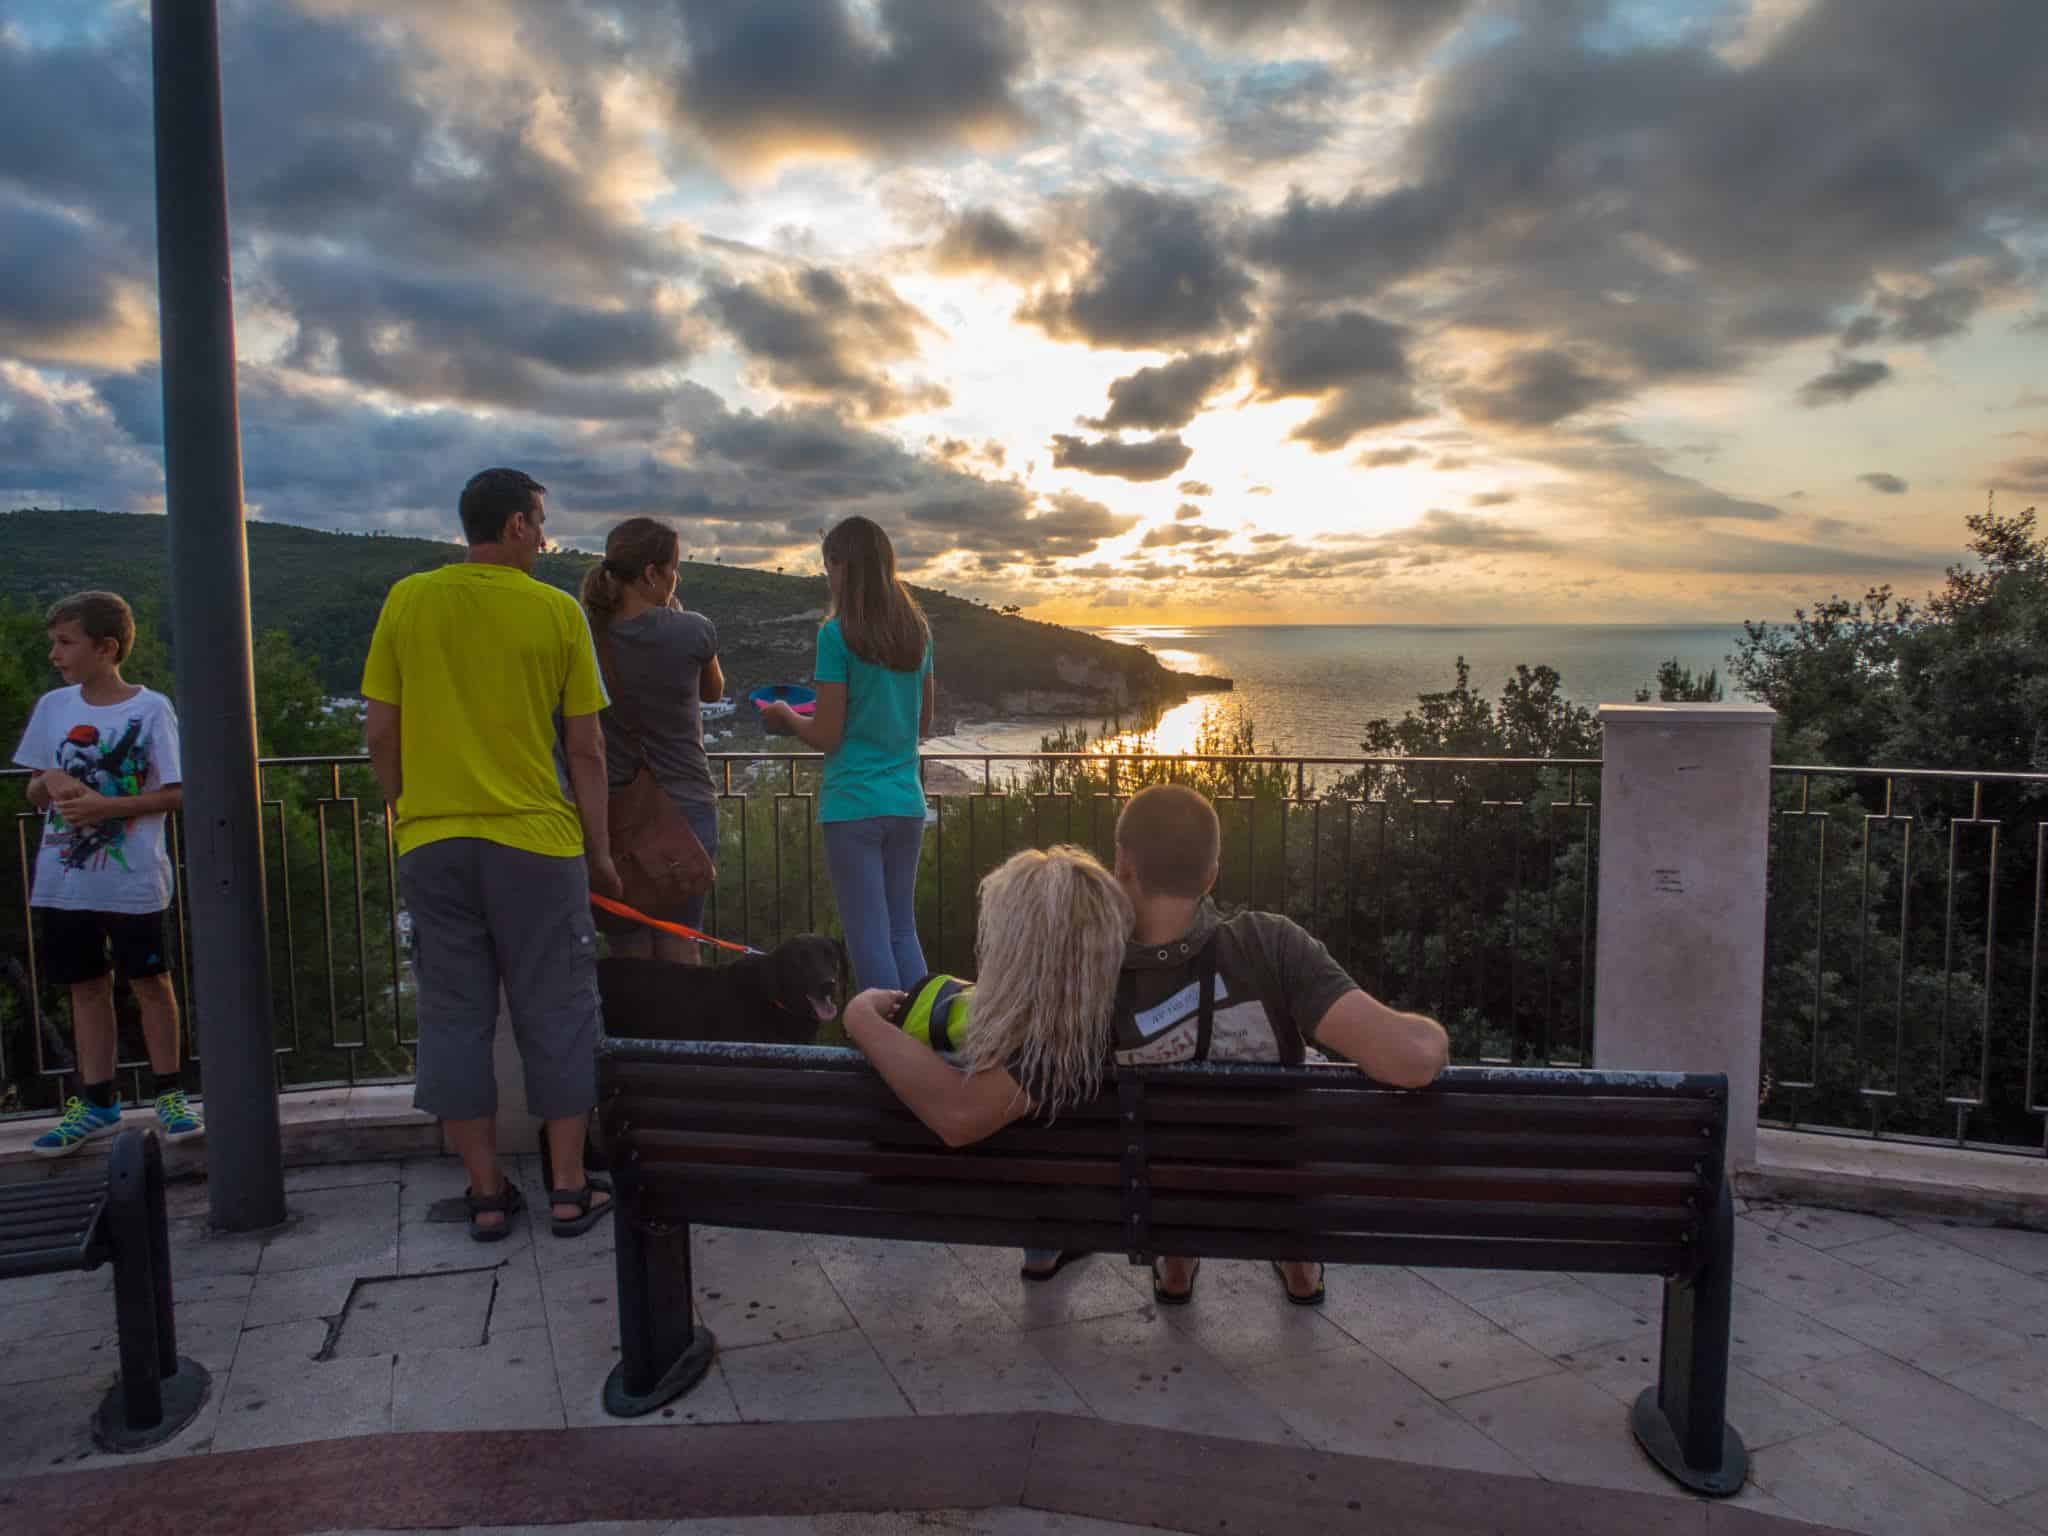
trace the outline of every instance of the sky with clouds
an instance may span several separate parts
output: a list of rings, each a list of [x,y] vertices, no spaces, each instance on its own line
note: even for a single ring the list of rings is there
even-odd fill
[[[1830,592],[1933,584],[1989,490],[2020,507],[2048,492],[2047,5],[2040,0],[417,0],[222,0],[246,489],[254,515],[329,528],[453,537],[455,492],[475,467],[514,463],[550,485],[550,531],[585,548],[632,512],[674,517],[696,557],[813,571],[819,528],[854,511],[882,521],[917,579],[1073,623],[1636,621],[1777,617]],[[127,0],[0,0],[0,505],[162,506],[147,7]]]

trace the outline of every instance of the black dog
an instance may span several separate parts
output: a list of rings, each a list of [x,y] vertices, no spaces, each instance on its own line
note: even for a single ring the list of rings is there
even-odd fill
[[[838,990],[844,964],[843,946],[816,934],[787,940],[765,955],[751,955],[720,965],[688,966],[648,958],[612,956],[596,963],[606,1035],[622,1038],[803,1044],[815,1043],[820,1027],[836,1018]],[[603,1171],[609,1164],[593,1130],[584,1150],[587,1167]],[[552,1189],[552,1159],[544,1130],[539,1137],[543,1176]]]
[[[597,969],[606,1033],[616,1038],[804,1044],[815,1043],[821,1026],[835,1019],[844,957],[840,944],[815,934],[787,940],[768,953],[711,966],[685,966],[653,959],[617,957],[599,961]]]

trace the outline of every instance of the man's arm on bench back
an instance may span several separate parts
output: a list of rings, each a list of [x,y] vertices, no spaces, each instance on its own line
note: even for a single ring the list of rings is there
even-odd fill
[[[875,988],[857,995],[847,1006],[843,1022],[848,1038],[859,1048],[903,1103],[949,1147],[972,1145],[1032,1111],[1032,1104],[1011,1074],[998,1068],[965,1074],[940,1057],[927,1043],[907,1035],[886,1017],[904,996],[899,992]]]
[[[1422,1088],[1433,1082],[1448,1062],[1448,1035],[1441,1025],[1427,1016],[1393,1010],[1358,988],[1341,995],[1314,1027],[1315,1043],[1352,1061],[1376,1081],[1398,1088]]]

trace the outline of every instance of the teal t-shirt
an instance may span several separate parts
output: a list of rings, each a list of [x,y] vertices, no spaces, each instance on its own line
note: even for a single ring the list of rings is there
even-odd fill
[[[836,617],[819,630],[814,677],[818,683],[843,683],[846,690],[845,724],[839,748],[826,758],[820,797],[820,821],[835,822],[885,816],[925,816],[926,803],[919,775],[918,748],[925,679],[933,665],[929,641],[918,671],[895,671],[860,658],[847,648]]]

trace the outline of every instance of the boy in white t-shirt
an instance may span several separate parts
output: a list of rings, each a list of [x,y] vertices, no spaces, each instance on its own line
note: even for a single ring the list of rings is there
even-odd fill
[[[28,799],[46,818],[30,899],[38,920],[44,974],[70,990],[80,1088],[56,1126],[33,1142],[31,1150],[45,1157],[63,1156],[120,1127],[115,1016],[109,960],[136,995],[152,1072],[157,1129],[170,1142],[204,1135],[180,1085],[179,1020],[166,918],[173,896],[173,873],[166,842],[166,815],[182,803],[178,727],[172,705],[162,694],[124,681],[119,670],[134,644],[134,620],[127,602],[113,593],[91,591],[63,599],[47,612],[51,663],[69,685],[39,699],[13,761],[32,770]]]

